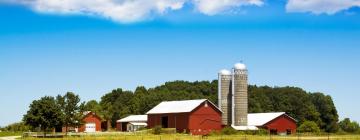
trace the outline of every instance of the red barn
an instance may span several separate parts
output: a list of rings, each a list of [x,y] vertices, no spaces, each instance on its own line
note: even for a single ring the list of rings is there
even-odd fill
[[[217,131],[221,130],[221,116],[222,112],[213,103],[206,99],[201,99],[197,100],[193,100],[173,101],[168,101],[162,102],[156,106],[146,113],[148,116],[148,127],[152,128],[155,126],[160,125],[164,128],[175,128],[179,132],[185,131],[197,135],[201,135],[210,133],[212,131]]]
[[[96,132],[101,131],[101,127],[102,119],[97,115],[93,112],[89,111],[84,113],[84,116],[82,120],[84,124],[79,127],[80,128],[72,127],[68,127],[68,133],[69,131],[76,132]],[[64,132],[66,131],[65,127],[63,127],[62,130],[62,132]]]
[[[284,112],[277,112],[273,113],[252,113],[248,114],[248,126],[255,126],[259,128],[263,128],[268,130],[270,132],[269,133],[273,134],[288,135],[296,133],[297,126],[296,124],[296,120],[288,115]]]
[[[93,112],[88,112],[83,118],[84,125],[83,125],[79,128],[79,132],[96,132],[101,131],[101,127],[102,119],[97,115]]]

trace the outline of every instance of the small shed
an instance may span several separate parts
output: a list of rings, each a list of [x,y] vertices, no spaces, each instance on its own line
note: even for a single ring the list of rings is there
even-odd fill
[[[269,133],[272,134],[288,135],[296,133],[297,126],[296,124],[296,120],[284,112],[273,112],[271,113],[249,113],[248,116],[248,126],[233,126],[234,129],[241,130],[257,130],[258,128],[262,128],[268,130]]]
[[[119,120],[117,120],[117,124],[116,126],[118,131],[136,131],[140,129],[138,128],[146,127],[147,125],[147,115],[131,115],[129,116],[128,116]]]
[[[175,128],[179,132],[186,132],[197,135],[201,135],[208,134],[213,131],[220,131],[222,127],[221,126],[221,117],[222,111],[210,101],[206,99],[200,99],[196,100],[171,101],[162,102],[156,106],[146,113],[148,116],[148,127],[152,128],[160,124],[164,128]]]

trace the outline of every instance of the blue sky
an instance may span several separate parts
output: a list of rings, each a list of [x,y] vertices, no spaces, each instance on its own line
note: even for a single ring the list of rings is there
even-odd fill
[[[132,90],[139,85],[153,87],[172,80],[212,80],[217,78],[217,72],[221,69],[226,68],[230,69],[233,64],[242,60],[249,67],[249,84],[276,86],[297,86],[312,92],[323,92],[332,96],[341,118],[349,117],[360,122],[360,113],[353,108],[359,105],[360,61],[360,11],[356,6],[356,0],[342,2],[354,2],[344,7],[337,7],[336,3],[327,3],[320,0],[314,5],[307,7],[299,7],[297,3],[289,4],[292,0],[287,1],[283,0],[266,1],[256,0],[236,0],[230,4],[215,3],[219,6],[209,8],[206,0],[198,0],[199,3],[181,0],[186,2],[179,7],[178,3],[174,6],[170,3],[165,12],[153,5],[131,9],[131,13],[120,15],[109,13],[87,5],[76,5],[66,4],[71,8],[60,5],[39,5],[36,0],[32,3],[24,3],[20,0],[10,3],[5,0],[0,1],[0,111],[0,126],[19,121],[26,112],[31,101],[47,95],[65,94],[68,90],[79,94],[83,100],[100,99],[101,96],[115,88],[123,88],[127,90]],[[324,5],[331,5],[331,9],[320,9]],[[122,4],[115,4],[115,9],[121,9]],[[78,7],[85,7],[85,11],[78,11]],[[135,14],[142,16],[131,17]]]

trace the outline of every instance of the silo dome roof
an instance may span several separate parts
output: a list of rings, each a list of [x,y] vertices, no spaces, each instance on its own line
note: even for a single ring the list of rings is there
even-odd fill
[[[231,75],[231,72],[229,70],[223,69],[219,71],[219,74],[224,75]]]
[[[236,63],[234,66],[235,69],[245,70],[246,69],[246,65],[242,63]]]

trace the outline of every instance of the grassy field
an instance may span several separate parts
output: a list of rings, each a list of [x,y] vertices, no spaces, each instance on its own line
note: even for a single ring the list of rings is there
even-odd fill
[[[0,132],[0,137],[11,136],[21,136],[22,134],[22,132]]]
[[[194,136],[182,134],[174,134],[152,135],[132,135],[126,134],[106,135],[101,134],[97,135],[85,135],[73,137],[70,136],[65,138],[54,138],[60,140],[360,140],[360,135],[341,135],[319,136],[269,136],[265,136],[243,135],[221,135],[204,137],[200,136]],[[25,138],[29,140],[34,140],[38,138]]]

